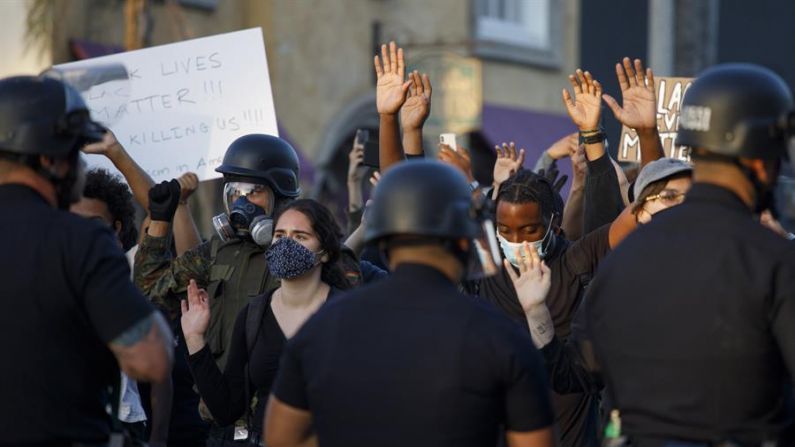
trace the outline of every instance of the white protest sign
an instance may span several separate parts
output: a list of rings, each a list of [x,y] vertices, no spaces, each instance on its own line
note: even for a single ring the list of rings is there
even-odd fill
[[[220,177],[213,169],[219,165],[229,144],[238,137],[251,133],[278,134],[266,56],[261,30],[256,28],[59,65],[54,68],[65,74],[64,78],[82,92],[94,119],[108,126],[137,163],[158,182],[176,177],[188,171],[194,172],[203,180]],[[88,165],[113,169],[112,165],[103,155],[86,155]]]

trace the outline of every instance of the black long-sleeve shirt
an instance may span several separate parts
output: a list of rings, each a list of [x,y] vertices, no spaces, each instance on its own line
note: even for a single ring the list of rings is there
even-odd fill
[[[200,394],[218,425],[223,426],[231,425],[245,414],[247,406],[251,401],[246,394],[246,368],[248,368],[249,391],[257,397],[249,432],[261,432],[265,406],[273,382],[277,373],[286,338],[278,324],[270,306],[273,290],[267,294],[254,299],[266,299],[264,315],[252,347],[247,347],[246,336],[246,323],[251,303],[237,315],[230,344],[230,351],[227,363],[222,374],[207,345],[189,357],[190,367]],[[329,300],[334,292],[333,288],[329,294]]]
[[[583,235],[586,235],[599,228],[612,222],[620,215],[624,208],[624,204],[621,193],[620,186],[616,172],[608,154],[605,154],[601,157],[593,161],[587,160],[588,171],[586,175],[584,191]]]

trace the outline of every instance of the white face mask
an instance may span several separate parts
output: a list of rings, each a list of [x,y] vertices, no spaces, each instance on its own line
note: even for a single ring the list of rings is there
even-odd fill
[[[501,249],[505,257],[510,263],[516,267],[519,267],[519,260],[516,256],[516,250],[518,249],[521,257],[523,258],[528,255],[524,251],[523,246],[524,242],[515,243],[509,241],[503,237],[498,232],[497,235]],[[547,240],[551,233],[552,218],[545,234],[540,240],[534,241],[529,241],[528,244],[533,245],[538,254],[541,259],[544,259],[547,253],[548,244]]]

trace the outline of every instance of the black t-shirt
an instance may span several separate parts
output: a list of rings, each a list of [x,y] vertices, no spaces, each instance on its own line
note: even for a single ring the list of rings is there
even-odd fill
[[[326,446],[453,446],[457,447],[494,445],[501,424],[511,431],[527,432],[550,426],[553,422],[543,364],[529,337],[503,316],[476,300],[461,295],[445,275],[430,267],[402,264],[389,278],[352,291],[313,316],[287,345],[273,392],[276,397],[292,407],[311,410],[320,444]]]
[[[553,320],[556,335],[564,339],[571,333],[571,324],[576,310],[598,265],[610,253],[609,238],[609,225],[605,225],[574,242],[570,242],[562,238],[557,238],[546,261],[551,271],[551,288],[547,295],[546,302]],[[560,433],[562,447],[597,446],[598,407],[597,396],[585,393],[579,394],[562,394],[552,393],[552,400]],[[467,289],[477,291],[478,295],[493,304],[529,333],[526,317],[517,296],[512,281],[504,269],[496,276],[485,278],[474,285],[468,284]]]
[[[230,353],[223,374],[219,369],[207,345],[189,357],[189,363],[200,394],[217,423],[221,426],[230,426],[246,413],[246,406],[249,401],[246,394],[246,367],[248,367],[249,392],[256,393],[257,401],[252,417],[250,432],[261,433],[265,406],[278,369],[286,338],[273,313],[270,302],[274,289],[264,295],[258,296],[253,300],[265,300],[265,311],[249,356],[246,338],[246,322],[251,304],[247,305],[238,315],[234,327],[230,344]],[[336,290],[331,288],[327,302],[331,302]]]
[[[2,404],[0,408],[0,444],[62,440],[99,441],[106,439],[110,428],[110,419],[105,409],[107,385],[118,381],[118,371],[114,357],[106,345],[134,324],[151,313],[153,309],[131,282],[128,263],[109,227],[51,207],[35,191],[20,185],[2,185],[0,190],[0,271],[2,276],[0,324],[0,350],[5,358],[0,373]]]
[[[623,432],[642,438],[665,438],[698,441],[733,439],[744,445],[759,445],[766,438],[774,438],[790,418],[786,413],[786,400],[792,396],[789,386],[795,378],[795,246],[761,225],[737,196],[718,186],[695,183],[683,204],[655,214],[653,221],[630,235],[602,265],[587,297],[586,322],[610,396],[621,413]],[[653,441],[632,445],[658,445]]]

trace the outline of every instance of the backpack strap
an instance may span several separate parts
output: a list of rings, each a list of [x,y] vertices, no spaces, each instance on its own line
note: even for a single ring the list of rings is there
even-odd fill
[[[249,303],[246,318],[245,326],[246,346],[246,350],[250,359],[250,357],[255,343],[261,327],[262,321],[268,307],[270,306],[272,293],[268,293],[254,297]]]

